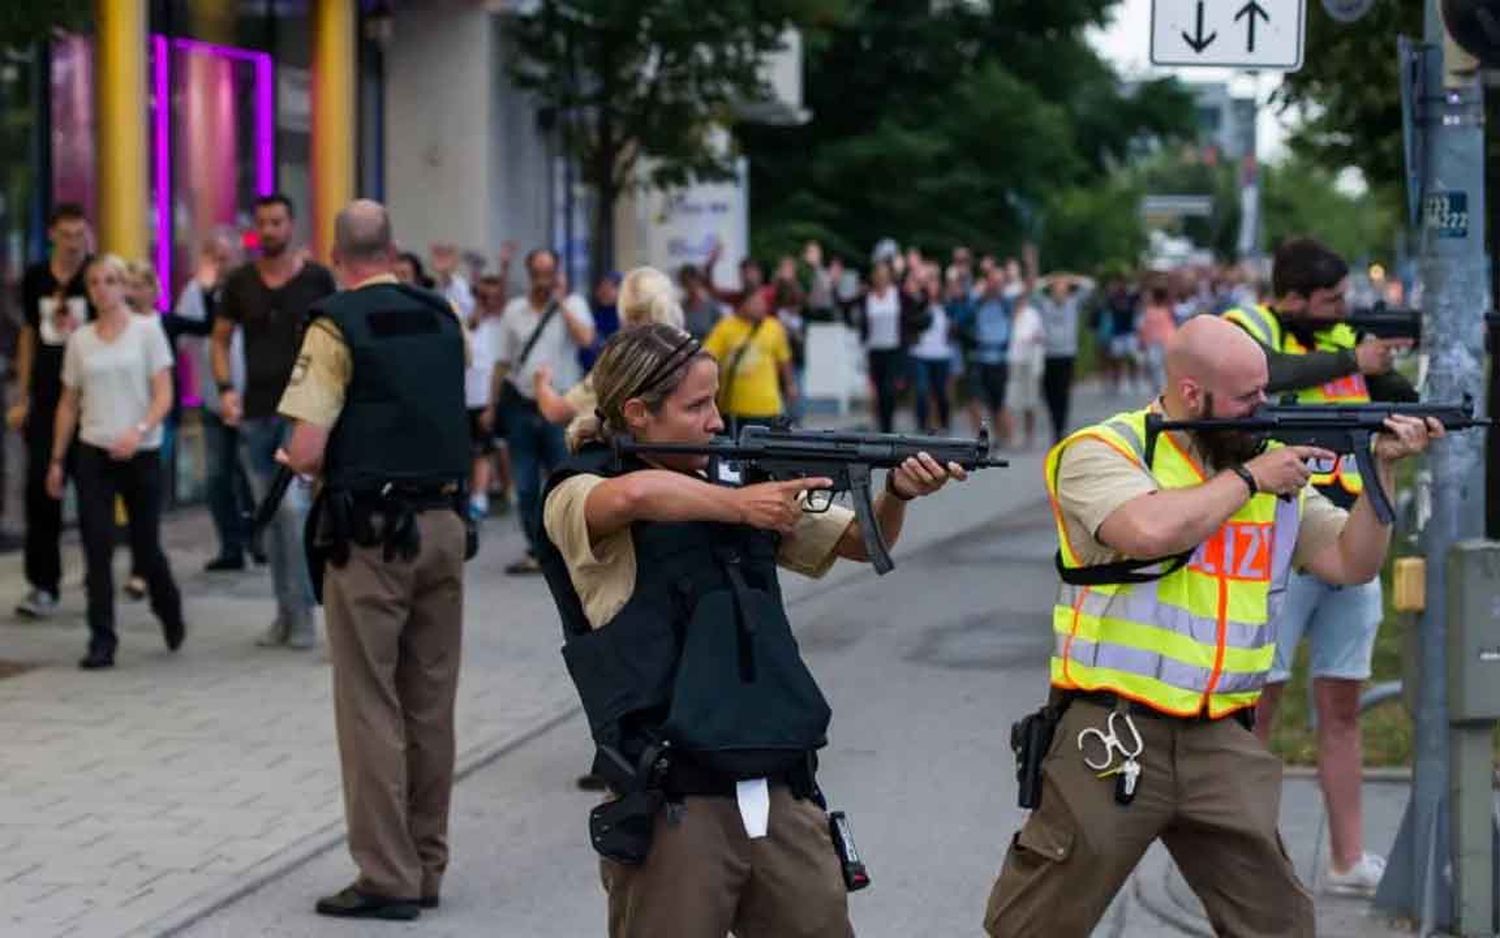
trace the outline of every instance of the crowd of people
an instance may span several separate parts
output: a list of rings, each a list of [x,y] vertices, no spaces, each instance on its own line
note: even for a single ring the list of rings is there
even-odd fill
[[[92,634],[85,667],[113,663],[111,550],[122,502],[133,564],[123,590],[130,599],[150,599],[172,648],[183,640],[182,610],[158,536],[165,478],[184,404],[197,407],[204,440],[205,494],[219,545],[205,570],[223,574],[269,563],[278,607],[261,643],[305,649],[315,645],[314,604],[299,557],[308,493],[295,489],[261,536],[250,529],[251,512],[270,486],[285,428],[274,407],[297,365],[298,345],[309,309],[339,289],[333,274],[294,242],[295,206],[276,194],[254,205],[254,258],[244,259],[236,231],[211,231],[200,244],[196,267],[169,309],[160,309],[161,285],[150,263],[91,254],[88,220],[77,206],[60,205],[49,220],[50,257],[28,270],[22,290],[25,322],[17,348],[18,390],[7,421],[26,440],[25,569],[29,590],[15,609],[21,617],[44,618],[57,608],[61,576],[62,493],[68,479],[77,485]],[[808,326],[842,322],[859,337],[877,429],[890,433],[907,410],[917,432],[953,433],[955,412],[967,411],[970,432],[988,428],[997,449],[1037,446],[1043,406],[1051,442],[1064,437],[1081,341],[1090,333],[1102,378],[1112,390],[1161,385],[1165,343],[1185,319],[1254,301],[1249,279],[1232,267],[1094,278],[1057,269],[1043,273],[1033,246],[1007,258],[956,246],[945,259],[883,240],[862,270],[813,241],[769,265],[745,257],[729,285],[713,278],[722,253],[716,246],[701,265],[682,265],[650,295],[670,295],[682,325],[721,366],[718,406],[729,427],[799,420],[805,415]],[[528,548],[506,568],[510,574],[537,574],[541,483],[567,455],[563,427],[579,407],[562,396],[592,365],[603,343],[624,324],[621,274],[607,272],[585,293],[573,288],[553,251],[504,243],[493,266],[451,244],[432,244],[426,257],[404,249],[393,266],[399,281],[437,291],[454,306],[469,328],[471,351],[465,390],[473,437],[469,513],[475,520],[515,510]],[[639,321],[666,321],[646,309]]]

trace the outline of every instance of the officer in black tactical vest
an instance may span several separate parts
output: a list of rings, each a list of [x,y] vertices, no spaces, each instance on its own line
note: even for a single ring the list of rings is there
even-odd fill
[[[470,435],[464,396],[466,338],[456,313],[438,294],[399,284],[390,271],[395,257],[388,215],[378,202],[353,202],[336,219],[334,261],[346,289],[313,308],[296,368],[279,407],[295,425],[281,461],[299,473],[322,475],[323,485],[308,523],[310,566],[326,611],[349,845],[360,875],[353,885],[316,903],[318,913],[342,917],[411,919],[437,904],[448,856],[447,825],[454,761],[453,713],[460,654],[463,564],[470,547],[463,515]]]
[[[779,585],[778,566],[819,577],[839,558],[867,560],[858,524],[846,508],[805,513],[798,496],[831,483],[824,478],[730,486],[700,456],[618,460],[606,441],[616,433],[653,443],[704,443],[724,428],[716,407],[718,366],[685,331],[657,323],[618,334],[607,344],[592,373],[599,406],[592,426],[581,428],[582,447],[546,484],[540,561],[563,620],[565,661],[583,702],[597,748],[594,770],[608,781],[613,796],[591,813],[590,828],[608,893],[610,936],[841,936],[851,934],[845,892],[861,884],[840,861],[815,776],[815,752],[824,745],[830,710],[793,639]],[[907,500],[936,491],[964,471],[922,455],[890,473],[873,509],[888,542],[901,530]]]

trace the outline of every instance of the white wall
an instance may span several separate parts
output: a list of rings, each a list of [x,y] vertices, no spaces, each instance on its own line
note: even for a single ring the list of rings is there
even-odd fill
[[[422,4],[397,4],[386,72],[386,189],[396,235],[401,245],[424,255],[431,240],[448,240],[493,256],[488,208],[492,202],[493,180],[490,157],[493,39],[489,12],[461,0],[433,0]]]
[[[547,136],[538,128],[535,102],[510,83],[506,66],[505,17],[466,0],[434,0],[420,4],[398,4],[386,64],[386,189],[399,242],[425,256],[432,240],[448,240],[485,255],[492,271],[501,242],[513,238],[523,251],[550,243],[552,190]]]
[[[505,239],[515,240],[523,251],[550,244],[553,192],[548,135],[538,128],[536,105],[531,96],[514,87],[507,74],[510,51],[504,37],[506,18],[497,15],[492,22],[494,51],[491,84],[494,92],[491,105],[491,166],[494,196],[488,208],[491,245],[495,249]]]

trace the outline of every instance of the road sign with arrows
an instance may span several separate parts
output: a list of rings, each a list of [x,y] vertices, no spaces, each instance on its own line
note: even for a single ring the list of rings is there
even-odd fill
[[[1305,0],[1153,0],[1151,30],[1151,63],[1166,66],[1206,66],[1295,72],[1302,65],[1306,8]]]

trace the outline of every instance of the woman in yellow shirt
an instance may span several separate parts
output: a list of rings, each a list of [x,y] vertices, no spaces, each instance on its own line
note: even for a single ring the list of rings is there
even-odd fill
[[[747,423],[768,424],[781,417],[797,396],[790,345],[785,329],[770,312],[770,298],[766,290],[760,290],[748,295],[733,315],[720,319],[704,341],[703,348],[720,363],[719,410],[730,424],[731,432]]]

